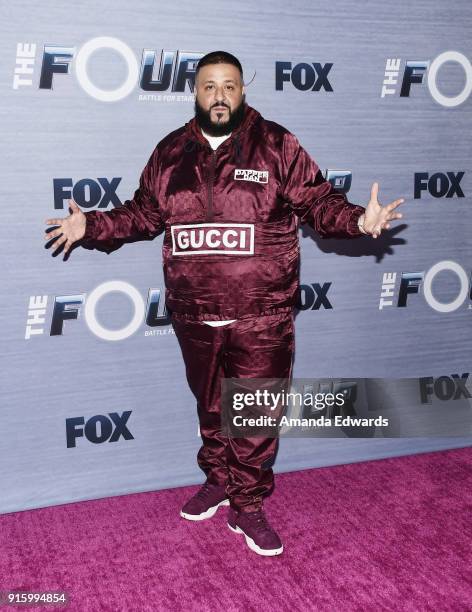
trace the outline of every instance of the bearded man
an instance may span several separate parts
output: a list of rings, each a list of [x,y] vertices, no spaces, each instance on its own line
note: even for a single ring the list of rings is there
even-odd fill
[[[283,553],[281,538],[267,520],[262,501],[274,488],[272,465],[276,455],[276,437],[231,437],[223,435],[221,424],[221,383],[224,378],[251,378],[291,379],[294,346],[293,310],[297,300],[299,277],[299,253],[298,232],[300,223],[308,223],[322,238],[355,238],[367,234],[375,238],[402,214],[395,211],[402,198],[382,207],[378,201],[378,183],[373,183],[367,207],[350,203],[344,194],[334,189],[293,133],[279,124],[266,119],[246,102],[242,68],[238,59],[226,51],[215,51],[204,56],[197,64],[195,82],[195,116],[183,126],[169,133],[157,144],[144,169],[133,198],[114,210],[84,212],[71,200],[71,215],[63,219],[48,219],[46,223],[60,225],[44,237],[56,239],[55,250],[64,245],[65,254],[77,241],[85,248],[111,252],[128,242],[151,240],[164,231],[163,262],[167,306],[184,359],[188,383],[196,399],[202,444],[196,459],[207,478],[197,493],[185,503],[180,513],[183,518],[195,521],[211,518],[220,506],[228,506],[228,525],[232,531],[243,534],[250,549],[266,557]]]

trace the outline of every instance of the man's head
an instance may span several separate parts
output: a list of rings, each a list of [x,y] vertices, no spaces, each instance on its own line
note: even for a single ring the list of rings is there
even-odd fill
[[[228,134],[240,125],[244,116],[245,92],[242,67],[238,59],[231,54],[224,51],[214,51],[201,58],[196,68],[195,89],[195,115],[199,125],[207,133],[214,136],[219,136]]]

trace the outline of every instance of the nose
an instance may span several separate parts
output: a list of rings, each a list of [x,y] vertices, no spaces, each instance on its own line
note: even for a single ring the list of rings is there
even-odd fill
[[[219,104],[228,106],[227,105],[225,98],[225,94],[224,89],[221,85],[221,87],[216,87],[214,98],[215,102],[215,106]]]

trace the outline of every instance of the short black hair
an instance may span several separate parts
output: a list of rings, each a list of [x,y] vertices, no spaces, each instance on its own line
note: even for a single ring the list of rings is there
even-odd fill
[[[220,50],[216,51],[210,52],[203,56],[199,61],[196,68],[195,76],[197,76],[199,70],[202,67],[209,64],[226,63],[231,64],[237,67],[243,81],[243,71],[242,66],[240,62],[235,56],[230,53],[225,51]]]

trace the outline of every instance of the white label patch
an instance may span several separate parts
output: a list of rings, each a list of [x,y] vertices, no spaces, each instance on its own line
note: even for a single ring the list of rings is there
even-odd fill
[[[261,183],[268,183],[268,171],[264,170],[240,169],[236,168],[234,174],[234,179],[239,180],[243,180],[256,182]]]
[[[201,223],[186,225],[172,225],[171,230],[173,255],[211,254],[212,253],[246,255],[254,255],[254,224],[212,223]]]

